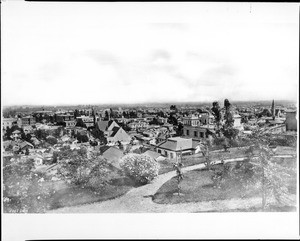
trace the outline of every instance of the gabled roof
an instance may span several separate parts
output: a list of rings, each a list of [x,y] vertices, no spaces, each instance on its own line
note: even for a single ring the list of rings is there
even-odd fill
[[[148,150],[145,152],[141,154],[146,155],[151,157],[155,159],[161,156],[162,155],[158,153],[150,150]]]
[[[21,149],[27,146],[29,146],[33,147],[34,146],[30,143],[26,141],[24,141],[19,144],[19,145]]]
[[[125,154],[122,153],[124,152],[119,149],[115,147],[108,147],[108,148],[102,155],[105,159],[114,166],[118,168],[119,168],[119,162],[120,158]]]
[[[113,122],[116,122],[113,120],[105,121],[101,121],[101,120],[97,122],[97,124],[98,128],[102,131],[106,131],[110,126]],[[120,126],[116,123],[115,124],[116,126]]]
[[[121,128],[122,127],[113,127],[112,132],[110,136],[110,137],[114,137],[116,134]]]
[[[157,145],[157,147],[174,151],[183,151],[189,149],[194,149],[195,147],[195,141],[191,140],[193,139],[189,139],[178,137],[173,137],[175,138],[170,138],[167,140]],[[194,141],[194,145],[193,143]]]
[[[99,130],[104,131],[106,131],[107,130],[109,121],[99,121],[98,120],[97,125],[99,129]]]
[[[109,146],[100,146],[99,149],[101,153],[103,153],[111,147]]]

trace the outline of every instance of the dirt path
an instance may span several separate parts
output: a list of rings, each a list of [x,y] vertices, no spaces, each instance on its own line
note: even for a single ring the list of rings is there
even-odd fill
[[[161,186],[166,182],[176,175],[175,170],[167,173],[159,175],[158,177],[149,184],[133,189],[121,197],[115,199],[91,204],[62,208],[50,211],[50,213],[162,213],[169,212],[180,213],[208,211],[219,210],[223,210],[243,208],[258,206],[261,204],[261,198],[241,199],[221,200],[205,202],[194,202],[174,204],[157,204],[152,201],[152,197]],[[206,166],[203,163],[195,165],[182,168],[183,172],[204,168]],[[224,162],[242,161],[246,159],[246,158],[225,159]],[[219,160],[213,163],[216,164],[221,162]],[[285,155],[285,157],[289,157],[291,155]]]

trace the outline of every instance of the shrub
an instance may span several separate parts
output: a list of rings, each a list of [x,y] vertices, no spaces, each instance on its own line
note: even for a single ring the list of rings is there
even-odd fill
[[[58,142],[56,138],[52,136],[48,136],[46,139],[49,144],[54,145],[58,143],[56,142]]]
[[[149,183],[152,180],[158,175],[159,165],[154,159],[146,155],[134,154],[131,153],[124,156],[121,160],[120,165],[123,170],[124,170],[125,174],[132,178],[136,183],[143,184]]]

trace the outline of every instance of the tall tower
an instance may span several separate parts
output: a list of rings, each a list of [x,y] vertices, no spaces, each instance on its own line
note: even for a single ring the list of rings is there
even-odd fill
[[[273,120],[275,119],[275,108],[274,99],[272,102],[271,112]]]

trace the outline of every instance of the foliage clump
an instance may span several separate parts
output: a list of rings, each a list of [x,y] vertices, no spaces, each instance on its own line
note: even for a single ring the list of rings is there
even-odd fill
[[[130,154],[132,153],[125,155],[121,160],[120,165],[126,175],[133,179],[136,183],[141,184],[146,184],[148,183],[155,178],[158,174],[159,168],[159,164],[152,158],[148,156],[144,155],[136,154]]]

